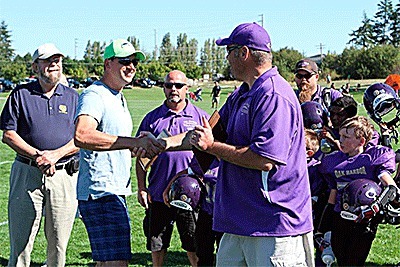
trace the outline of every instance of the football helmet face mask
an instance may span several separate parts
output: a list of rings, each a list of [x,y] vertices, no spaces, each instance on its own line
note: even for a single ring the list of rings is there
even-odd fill
[[[186,210],[191,211],[195,211],[198,207],[200,200],[202,192],[201,186],[199,180],[195,175],[183,174],[178,177],[172,184],[169,193],[169,201],[170,205]]]
[[[341,207],[342,211],[340,216],[345,219],[353,220],[357,218],[356,209],[359,207],[366,205],[370,205],[378,198],[382,191],[381,187],[375,182],[371,180],[365,179],[357,179],[347,184],[344,188],[342,193],[341,202]]]
[[[365,90],[363,98],[363,102],[368,114],[371,118],[373,120],[377,123],[382,123],[382,117],[387,114],[394,109],[400,110],[400,100],[393,88],[388,85],[384,83],[375,83]],[[398,117],[399,113],[398,111],[395,117]]]
[[[301,104],[302,115],[303,114],[304,127],[308,129],[315,130],[319,130],[323,128],[323,126],[328,126],[328,114],[326,110],[324,109],[322,105],[315,101],[307,101]]]
[[[400,207],[390,204],[389,203],[385,211],[385,215],[384,222],[394,225],[399,225],[400,223]]]

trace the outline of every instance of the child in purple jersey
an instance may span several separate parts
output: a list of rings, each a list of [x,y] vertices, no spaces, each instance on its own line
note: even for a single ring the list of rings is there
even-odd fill
[[[321,162],[321,161],[313,156],[320,150],[320,145],[317,133],[313,130],[305,129],[305,139],[307,158],[307,165],[309,178],[310,182],[310,186],[312,202],[313,215],[314,233],[314,238],[317,240],[319,237],[320,241],[324,234],[317,232],[319,222],[329,195],[329,193],[326,181],[318,173],[318,168]],[[321,249],[321,245],[316,241],[314,245],[316,249],[315,258],[315,266],[326,266],[322,261]]]
[[[319,170],[321,174],[326,179],[331,190],[326,210],[321,221],[320,229],[326,227],[326,220],[332,220],[332,247],[336,257],[339,266],[360,266],[364,265],[373,241],[375,237],[378,225],[382,218],[378,215],[369,220],[363,217],[365,213],[360,213],[359,218],[355,221],[345,219],[340,216],[341,208],[341,197],[344,187],[350,182],[357,179],[368,179],[384,186],[391,185],[396,185],[391,176],[395,169],[395,155],[392,149],[383,146],[375,145],[367,145],[372,137],[374,129],[372,124],[364,117],[360,116],[355,116],[344,121],[339,130],[341,151],[334,152],[326,156],[322,161]]]

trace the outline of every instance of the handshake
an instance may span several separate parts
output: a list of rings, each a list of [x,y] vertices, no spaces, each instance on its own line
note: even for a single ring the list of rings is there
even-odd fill
[[[143,146],[135,147],[131,149],[131,153],[132,157],[138,157],[139,162],[143,170],[147,171],[152,164],[156,159],[159,154],[167,149],[167,142],[163,139],[172,135],[168,131],[164,129],[156,138],[154,135],[149,132],[142,132],[137,138],[139,143],[143,143]]]
[[[166,150],[166,142],[162,138],[169,136],[166,130],[163,130],[160,135],[156,138],[152,133],[148,132],[141,132],[138,137],[134,138],[134,142],[133,147],[130,147],[131,155],[133,157],[137,157],[141,159],[146,159],[150,160],[155,158],[157,155]]]

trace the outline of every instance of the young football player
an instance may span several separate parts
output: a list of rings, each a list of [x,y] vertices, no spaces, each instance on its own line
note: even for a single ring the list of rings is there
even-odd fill
[[[382,219],[378,212],[381,207],[375,202],[382,190],[378,185],[385,186],[396,184],[390,175],[395,171],[395,153],[391,148],[378,145],[367,145],[372,137],[374,128],[367,118],[360,116],[355,116],[344,121],[339,129],[340,141],[340,150],[325,156],[320,164],[319,171],[327,181],[330,191],[329,199],[319,227],[321,232],[325,232],[331,221],[332,235],[331,244],[339,266],[363,266],[367,257],[376,234],[377,228]],[[351,184],[354,180],[358,180],[355,190],[345,186]],[[361,200],[352,202],[347,199],[356,199]],[[364,179],[361,183],[358,179]]]

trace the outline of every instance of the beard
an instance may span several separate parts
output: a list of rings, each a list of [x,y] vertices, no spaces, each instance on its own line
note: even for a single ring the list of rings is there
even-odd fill
[[[182,98],[181,100],[180,96],[176,95],[171,95],[171,93],[168,97],[168,101],[172,103],[178,103],[182,102]]]
[[[54,71],[47,73],[42,70],[40,70],[38,74],[38,78],[44,82],[48,84],[55,85],[59,82],[60,82],[61,76],[61,71]]]
[[[299,95],[299,99],[300,103],[303,103],[307,101],[311,101],[312,95],[313,95],[313,91],[311,87],[307,84],[303,84],[299,89],[300,90]]]

